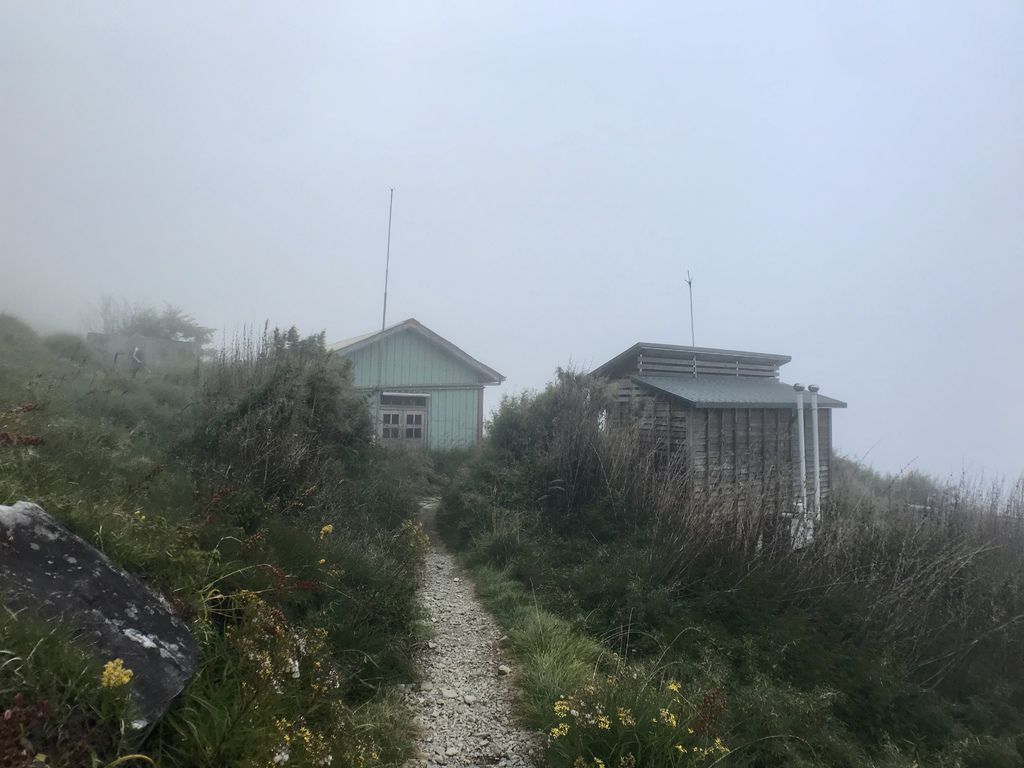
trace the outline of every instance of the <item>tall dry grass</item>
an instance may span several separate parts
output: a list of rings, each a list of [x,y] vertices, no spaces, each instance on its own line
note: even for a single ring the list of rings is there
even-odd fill
[[[683,460],[669,458],[638,423],[610,428],[604,417],[612,399],[607,385],[571,371],[558,371],[558,380],[538,395],[505,401],[490,432],[507,490],[512,486],[511,512],[489,526],[507,538],[519,534],[508,529],[529,523],[533,509],[545,526],[571,535],[587,529],[596,536],[641,535],[655,582],[679,589],[714,572],[716,580],[739,590],[752,580],[773,583],[778,601],[806,604],[840,598],[862,617],[866,641],[885,649],[902,672],[929,686],[974,677],[1024,679],[1016,659],[1024,648],[1024,476],[1011,486],[964,477],[946,484],[914,477],[916,494],[889,496],[863,487],[839,486],[824,504],[812,543],[796,550],[791,544],[793,527],[802,522],[793,515],[792,476],[788,467],[744,484],[690,476]]]

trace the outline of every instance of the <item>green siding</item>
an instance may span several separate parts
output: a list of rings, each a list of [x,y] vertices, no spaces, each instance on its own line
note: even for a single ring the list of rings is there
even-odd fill
[[[447,449],[469,447],[477,442],[477,415],[479,400],[479,389],[440,390],[430,390],[428,444],[431,449]]]
[[[353,361],[356,386],[362,388],[383,386],[383,388],[394,387],[458,385],[478,385],[480,381],[478,374],[462,362],[429,342],[417,333],[409,331],[389,336],[382,340],[347,355]]]
[[[376,411],[378,391],[407,391],[429,395],[427,443],[430,449],[447,449],[469,447],[477,443],[481,385],[478,373],[464,363],[414,332],[401,332],[350,353],[341,352],[352,361],[355,386],[366,391],[375,422],[380,422]]]

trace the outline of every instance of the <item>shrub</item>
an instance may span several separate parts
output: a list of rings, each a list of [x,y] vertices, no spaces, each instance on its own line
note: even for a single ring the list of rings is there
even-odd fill
[[[550,764],[575,768],[582,766],[708,766],[730,752],[718,733],[718,722],[724,707],[720,692],[701,693],[687,690],[676,680],[658,680],[658,671],[635,665],[618,669],[615,675],[595,678],[582,688],[559,698],[552,706],[552,723],[548,731],[547,752]]]
[[[0,503],[34,499],[119,564],[165,594],[190,626],[199,644],[199,672],[141,748],[163,767],[268,765],[287,751],[289,765],[367,766],[404,761],[410,750],[408,715],[390,684],[409,678],[418,614],[414,596],[426,541],[414,517],[429,471],[425,463],[406,476],[402,462],[369,444],[366,408],[341,363],[323,349],[322,337],[300,338],[293,332],[268,334],[251,346],[238,345],[215,360],[179,370],[145,371],[134,377],[69,355],[69,338],[45,343],[21,322],[0,315],[0,431],[39,437],[39,442],[0,444]],[[0,626],[0,708],[11,707],[14,724],[32,716],[32,746],[43,745],[53,765],[107,764],[124,751],[120,715],[104,703],[109,693],[98,686],[103,659],[92,659],[76,646],[74,635],[46,624],[22,638],[8,625]],[[48,720],[31,710],[42,698],[49,700]],[[0,720],[0,744],[10,734]]]
[[[784,475],[739,488],[725,482],[694,490],[683,466],[659,460],[634,428],[604,429],[601,409],[608,401],[603,385],[563,371],[542,393],[506,398],[496,416],[489,440],[453,478],[438,518],[442,533],[474,565],[499,567],[529,589],[539,604],[587,631],[628,660],[670,665],[705,690],[721,689],[730,705],[721,719],[730,743],[739,744],[728,764],[756,766],[863,765],[957,764],[969,754],[958,747],[967,733],[986,749],[1005,749],[1006,739],[1024,729],[1024,554],[1024,479],[1008,490],[969,482],[940,483],[920,475],[883,479],[850,462],[837,461],[836,486],[813,544],[795,551],[790,545],[790,521],[781,515],[790,491]]]
[[[198,407],[199,428],[193,440],[194,449],[211,463],[208,471],[221,477],[225,486],[257,489],[282,512],[294,512],[309,506],[310,496],[332,497],[343,478],[343,469],[354,462],[368,446],[370,433],[368,412],[364,399],[352,389],[347,364],[325,350],[322,334],[302,339],[294,330],[265,332],[259,339],[243,339],[221,353],[206,374]]]

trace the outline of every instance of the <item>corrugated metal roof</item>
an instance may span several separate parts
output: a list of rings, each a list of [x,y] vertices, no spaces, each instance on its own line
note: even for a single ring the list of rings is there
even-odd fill
[[[740,377],[707,375],[695,377],[679,376],[631,376],[632,381],[686,401],[691,407],[708,408],[737,407],[766,408],[796,408],[796,392],[791,385],[771,379],[744,378]],[[819,391],[818,398],[819,408],[845,408],[847,403],[822,395]],[[805,408],[810,406],[809,393],[804,392]]]

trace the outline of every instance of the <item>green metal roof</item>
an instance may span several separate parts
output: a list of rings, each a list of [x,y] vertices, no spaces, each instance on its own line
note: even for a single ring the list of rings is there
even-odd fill
[[[685,401],[690,407],[705,408],[729,408],[738,407],[761,408],[796,408],[797,394],[791,385],[772,379],[746,378],[729,376],[707,375],[694,377],[686,376],[631,376],[632,380],[642,385]],[[824,408],[846,408],[846,403],[818,393],[818,406]],[[810,394],[804,391],[804,406],[810,408]]]

